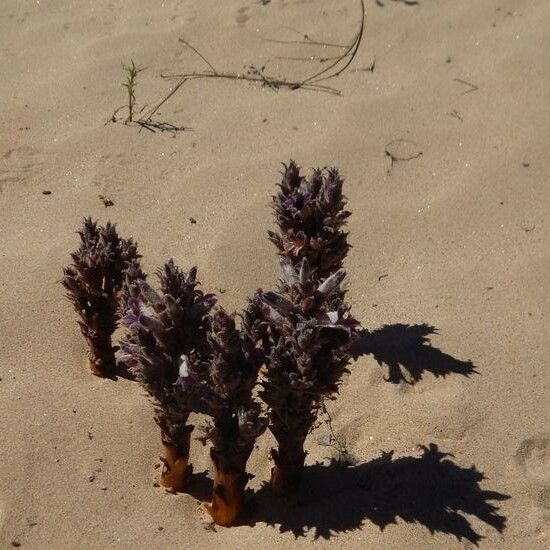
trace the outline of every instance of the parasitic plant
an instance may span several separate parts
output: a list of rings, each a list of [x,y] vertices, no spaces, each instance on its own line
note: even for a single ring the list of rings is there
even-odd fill
[[[117,306],[117,294],[122,289],[124,280],[136,276],[143,277],[140,266],[136,243],[131,239],[126,240],[119,237],[115,225],[108,222],[103,228],[90,218],[85,218],[82,229],[78,231],[81,241],[79,248],[71,254],[73,263],[64,269],[61,282],[67,291],[67,296],[80,317],[79,325],[89,347],[88,356],[88,364],[94,375],[107,377],[115,374],[115,361],[112,337],[120,317]]]
[[[311,269],[311,274],[318,279],[325,279],[342,267],[343,261],[350,247],[347,242],[347,233],[343,229],[350,214],[345,208],[346,200],[342,193],[343,180],[336,168],[324,169],[315,169],[308,178],[301,176],[299,167],[291,160],[288,165],[283,164],[284,168],[278,193],[271,200],[278,231],[268,231],[269,238],[276,246],[279,254],[290,264],[296,268],[300,266],[302,258],[307,258]]]
[[[269,407],[270,429],[278,444],[278,449],[271,449],[274,462],[271,478],[271,485],[276,492],[282,494],[291,492],[298,486],[305,461],[304,442],[315,420],[325,398],[334,398],[350,360],[349,347],[357,333],[358,323],[349,313],[349,307],[343,302],[340,285],[346,274],[342,269],[321,282],[317,281],[306,258],[302,259],[300,267],[296,269],[284,258],[280,258],[283,275],[278,292],[257,292],[253,299],[269,328],[270,349],[260,395]]]
[[[263,352],[256,346],[250,332],[254,327],[246,324],[246,311],[242,330],[238,330],[233,316],[229,315],[220,307],[211,317],[211,323],[208,341],[210,348],[209,357],[200,369],[202,381],[201,398],[204,405],[204,410],[211,418],[204,427],[204,442],[211,441],[210,453],[214,468],[214,482],[212,502],[206,505],[207,510],[217,525],[232,525],[243,507],[245,486],[250,476],[246,471],[246,464],[254,446],[255,441],[267,428],[267,419],[262,413],[259,402],[253,397],[253,390],[257,381],[258,371],[264,360]]]
[[[160,284],[160,293],[143,280],[130,281],[121,297],[122,306],[126,312],[122,322],[129,328],[130,334],[120,344],[117,359],[127,364],[130,371],[146,391],[154,404],[156,422],[160,429],[164,452],[161,479],[163,485],[176,491],[183,490],[191,467],[189,463],[190,439],[193,428],[188,422],[192,406],[192,387],[195,381],[190,365],[190,356],[202,357],[207,355],[207,339],[208,313],[216,301],[212,294],[205,294],[197,288],[196,267],[184,273],[170,259],[158,273]]]
[[[256,334],[266,352],[266,368],[261,395],[270,408],[270,428],[278,443],[278,448],[271,451],[275,464],[272,472],[272,487],[279,493],[291,492],[298,485],[305,458],[304,443],[325,398],[334,397],[338,390],[338,386],[350,360],[349,347],[356,335],[359,324],[349,313],[350,308],[344,300],[345,292],[339,287],[345,276],[342,266],[350,247],[347,241],[348,234],[344,229],[350,212],[345,210],[346,200],[342,193],[343,180],[336,168],[314,170],[308,178],[301,176],[299,167],[291,160],[284,168],[278,194],[273,197],[273,208],[278,231],[268,231],[269,238],[277,247],[283,274],[277,293],[258,291],[252,301],[256,308],[256,318],[263,318],[268,330],[259,330]]]

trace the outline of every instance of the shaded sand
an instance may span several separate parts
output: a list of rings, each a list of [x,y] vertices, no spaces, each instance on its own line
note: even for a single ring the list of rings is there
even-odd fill
[[[549,251],[550,5],[546,0],[427,1],[368,0],[364,41],[349,71],[325,84],[339,88],[342,97],[304,90],[277,92],[241,81],[188,81],[157,114],[159,121],[194,129],[174,136],[106,122],[124,99],[121,64],[132,59],[148,69],[139,76],[137,103],[155,105],[171,88],[159,73],[204,70],[205,64],[177,38],[188,40],[219,70],[242,71],[245,65],[265,66],[268,73],[298,79],[319,69],[318,57],[334,55],[338,50],[305,44],[279,44],[264,39],[300,40],[297,29],[314,40],[346,43],[358,28],[358,2],[272,0],[269,4],[240,0],[83,2],[4,0],[0,16],[0,335],[0,547],[16,542],[27,548],[302,548],[318,537],[318,548],[473,548],[542,549],[550,546]],[[58,280],[76,241],[74,232],[84,215],[118,221],[121,233],[137,238],[150,271],[171,255],[183,266],[198,264],[204,287],[219,292],[222,305],[237,309],[257,286],[270,287],[277,277],[277,262],[264,234],[271,222],[266,204],[278,178],[279,163],[293,157],[304,167],[336,164],[342,169],[353,215],[350,224],[352,248],[348,261],[350,298],[368,333],[354,350],[357,358],[336,402],[329,403],[335,433],[358,463],[348,469],[313,466],[316,461],[338,456],[336,450],[326,446],[328,429],[324,421],[308,440],[308,473],[298,500],[282,503],[260,487],[269,476],[271,436],[263,436],[249,464],[255,477],[243,526],[213,531],[203,521],[197,500],[189,495],[171,495],[154,486],[160,442],[149,405],[134,382],[93,379],[84,368],[84,343]],[[198,443],[192,448],[196,495],[208,494],[207,453]],[[386,144],[404,139],[387,147],[393,156],[422,156],[390,165]],[[312,61],[277,58],[313,56]],[[106,209],[99,194],[115,203]],[[375,72],[365,70],[376,57]]]

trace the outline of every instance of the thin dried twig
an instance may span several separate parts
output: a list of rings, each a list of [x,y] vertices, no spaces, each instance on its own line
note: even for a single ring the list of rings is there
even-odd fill
[[[342,464],[349,465],[353,465],[357,463],[357,459],[350,453],[346,447],[337,437],[334,430],[332,423],[332,417],[326,406],[324,399],[321,403],[321,410],[326,418],[325,422],[329,429],[331,443],[328,445],[336,449],[339,455],[338,459]]]
[[[302,37],[302,40],[291,40],[269,39],[263,39],[267,42],[286,44],[304,44],[338,48],[345,49],[349,47],[346,45],[324,42],[312,39],[309,35],[291,27],[287,26],[283,26],[280,28],[285,28],[294,32],[298,34]]]
[[[280,60],[297,61],[318,61],[321,63],[325,63],[325,62],[341,58],[341,56],[326,56],[310,55],[312,56],[303,57],[281,56],[277,56],[270,59]]]
[[[373,59],[369,66],[362,68],[352,69],[351,72],[374,72],[376,63],[376,57],[373,57]]]
[[[336,95],[341,95],[340,91],[332,87],[310,83],[305,85],[301,82],[295,81],[288,81],[274,78],[264,75],[260,76],[256,76],[252,74],[243,74],[228,72],[220,72],[216,73],[204,72],[200,73],[192,72],[194,73],[174,74],[161,74],[161,77],[166,79],[175,78],[197,79],[204,78],[217,78],[235,80],[243,80],[251,82],[259,82],[265,85],[267,81],[272,89],[287,88],[293,90],[301,88],[309,90],[326,92]]]
[[[469,86],[470,89],[464,91],[461,95],[465,95],[465,94],[479,90],[478,86],[467,81],[459,78],[454,78],[453,80],[462,84]]]
[[[304,40],[291,40],[269,39],[264,39],[264,41],[272,43],[287,44],[301,44],[310,45],[331,47],[345,49],[349,48],[349,46],[338,44],[322,42],[316,41],[309,39],[307,35],[304,35]]]
[[[140,130],[145,129],[153,133],[156,133],[156,131],[164,132],[177,133],[185,131],[189,131],[193,128],[182,126],[177,126],[167,122],[156,121],[149,119],[140,119],[134,122],[140,126]]]
[[[267,41],[286,43],[301,43],[311,45],[319,45],[346,49],[341,55],[333,57],[334,61],[322,70],[302,80],[294,81],[272,77],[264,74],[263,69],[259,70],[251,65],[248,74],[243,74],[231,72],[218,72],[197,49],[181,38],[181,42],[188,46],[209,65],[211,71],[196,72],[180,74],[161,74],[161,78],[177,78],[181,79],[206,78],[221,78],[235,80],[245,80],[251,82],[258,82],[275,90],[282,88],[294,90],[302,88],[307,90],[320,91],[340,95],[340,91],[328,86],[320,85],[319,82],[338,76],[349,67],[356,55],[362,40],[365,26],[365,7],[364,0],[360,0],[361,12],[361,21],[360,28],[349,46],[319,42],[310,39],[308,35],[303,35],[305,40],[293,41],[283,41],[267,39]]]
[[[338,77],[351,63],[355,57],[361,43],[364,31],[365,21],[365,9],[364,0],[360,0],[361,8],[361,23],[360,28],[354,39],[340,58],[330,65],[312,76],[302,81],[302,85],[309,82],[316,82],[330,78]],[[330,71],[338,66],[346,57],[349,57],[345,64],[334,73],[325,75]],[[318,78],[322,76],[324,78]]]
[[[216,69],[213,66],[201,53],[188,42],[184,39],[180,37],[178,40],[181,44],[182,43],[188,47],[198,55],[209,67],[214,73],[217,73]]]
[[[423,153],[421,150],[416,153],[408,156],[398,156],[390,151],[389,148],[392,144],[401,143],[408,143],[416,146],[417,144],[411,140],[399,138],[391,141],[386,144],[384,150],[386,155],[390,160],[390,165],[387,171],[388,175],[390,173],[393,167],[394,163],[401,161],[409,161],[420,157]]]
[[[153,109],[147,116],[147,119],[151,119],[151,118],[166,101],[171,98],[184,83],[187,80],[183,77],[178,84],[176,84],[169,94],[159,103]]]

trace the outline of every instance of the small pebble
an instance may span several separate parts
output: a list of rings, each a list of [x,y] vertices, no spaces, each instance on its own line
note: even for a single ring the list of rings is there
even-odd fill
[[[49,190],[43,190],[42,193],[44,195],[51,195],[51,191]]]

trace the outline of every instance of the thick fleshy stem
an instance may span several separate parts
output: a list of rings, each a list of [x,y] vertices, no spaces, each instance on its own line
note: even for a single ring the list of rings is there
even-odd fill
[[[244,505],[244,495],[245,489],[249,476],[245,471],[228,468],[223,465],[224,461],[211,449],[211,458],[214,465],[214,481],[212,502],[204,505],[216,525],[227,526],[233,525],[237,518],[240,514]]]
[[[276,494],[283,495],[293,494],[298,488],[300,484],[306,455],[304,448],[305,437],[290,439],[291,434],[287,434],[287,437],[278,439],[278,449],[272,449],[271,454],[274,461],[274,465],[271,471],[271,479],[270,483],[273,490]]]
[[[114,376],[116,369],[116,365],[112,341],[110,336],[105,337],[92,338],[87,338],[89,346],[87,363],[89,368],[93,375],[100,377],[109,377]]]
[[[166,437],[163,433],[162,440],[164,455],[159,457],[163,465],[160,480],[162,485],[177,492],[181,492],[185,487],[188,478],[192,471],[192,466],[189,465],[190,441],[193,426],[186,426],[182,433],[178,435],[177,439]]]

